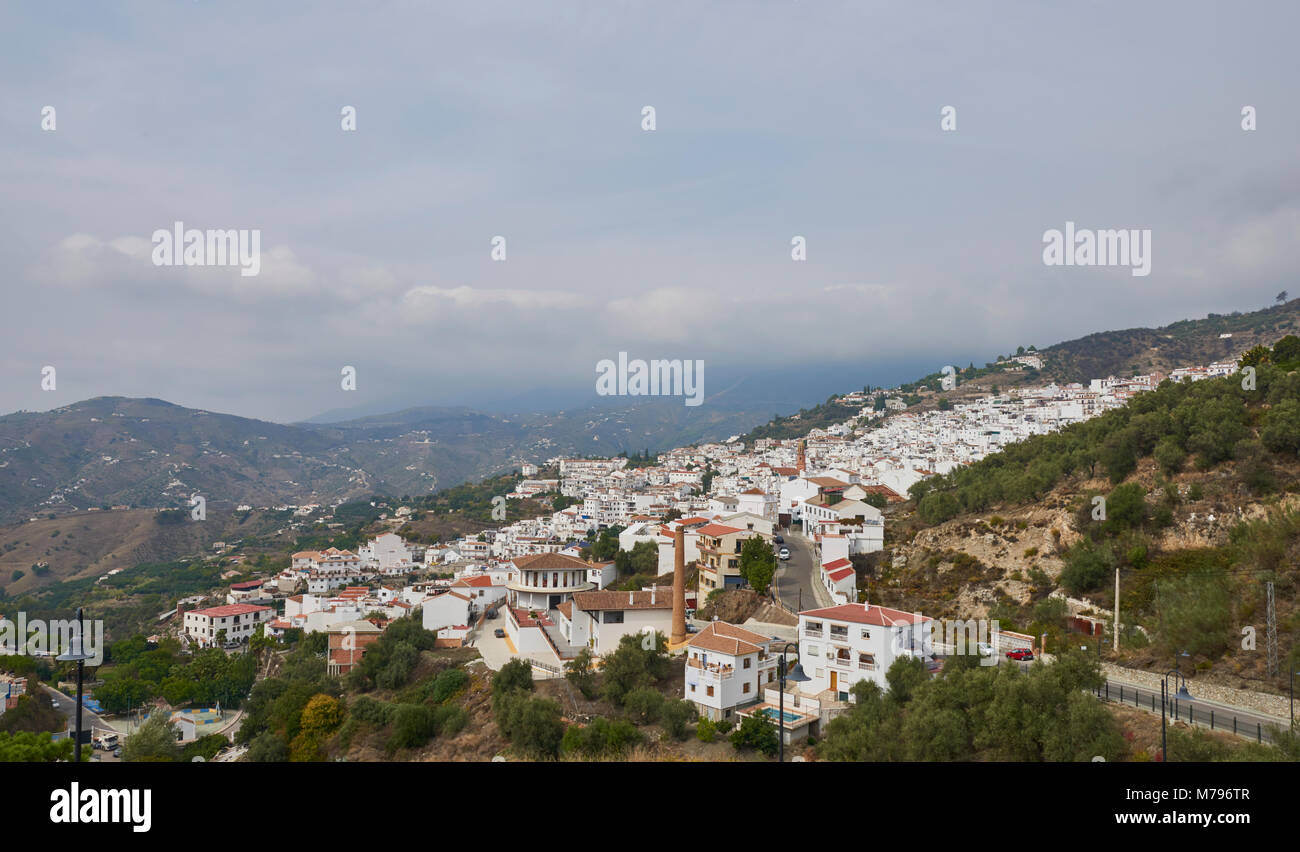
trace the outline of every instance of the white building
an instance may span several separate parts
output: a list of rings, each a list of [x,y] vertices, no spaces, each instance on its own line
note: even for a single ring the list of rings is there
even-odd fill
[[[242,642],[252,636],[257,625],[267,622],[276,614],[271,607],[247,604],[231,604],[184,613],[183,632],[202,647],[212,647],[218,643],[218,634],[224,631],[224,642]]]
[[[860,680],[873,680],[883,689],[889,689],[884,674],[899,656],[922,656],[923,643],[914,624],[931,621],[928,617],[868,604],[849,603],[832,607],[801,612],[799,616],[799,662],[810,681],[798,685],[800,692],[811,697],[820,697],[824,692],[830,700],[849,701],[851,687]]]
[[[559,623],[562,634],[571,645],[588,647],[596,656],[603,656],[616,650],[622,637],[628,634],[645,634],[657,631],[667,637],[671,634],[672,606],[672,587],[657,587],[648,590],[623,592],[610,590],[578,592],[573,595],[572,606],[561,609]]]
[[[731,718],[737,708],[760,701],[765,687],[776,682],[777,656],[771,652],[772,639],[726,622],[715,621],[693,636],[686,646],[684,698],[695,704],[701,715],[715,721]]]

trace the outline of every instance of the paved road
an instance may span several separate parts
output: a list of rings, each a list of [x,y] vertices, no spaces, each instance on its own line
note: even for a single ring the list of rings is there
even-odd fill
[[[1196,699],[1190,705],[1186,702],[1170,702],[1167,712],[1170,719],[1185,722],[1192,720],[1197,726],[1210,727],[1217,731],[1234,732],[1244,738],[1265,742],[1272,742],[1270,727],[1274,726],[1284,729],[1288,726],[1288,720],[1257,713],[1204,699]],[[1129,683],[1108,679],[1101,693],[1103,699],[1118,702],[1159,714],[1161,705],[1161,696],[1158,688],[1154,690]],[[1189,683],[1189,690],[1195,699],[1195,683]]]
[[[780,563],[775,582],[777,593],[786,606],[797,611],[816,608],[821,605],[814,584],[815,558],[810,544],[801,536],[793,532],[784,533],[785,546],[790,549],[791,559]]]

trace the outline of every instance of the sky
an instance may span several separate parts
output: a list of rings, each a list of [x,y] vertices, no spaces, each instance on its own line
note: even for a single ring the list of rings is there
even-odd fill
[[[0,263],[5,322],[0,347],[0,412],[48,409],[105,394],[163,398],[184,405],[289,423],[332,410],[449,404],[533,410],[596,401],[597,362],[618,357],[704,360],[708,376],[781,375],[820,401],[825,383],[884,384],[1090,333],[1263,307],[1289,287],[1300,258],[1296,4],[957,2],[494,2],[254,3],[172,0],[148,3],[7,3],[0,38]],[[1135,278],[1128,267],[1045,266],[1043,234],[1068,222],[1085,229],[1151,229],[1151,274]],[[236,267],[155,265],[151,235],[180,221],[186,228],[258,230],[261,270],[247,277]],[[343,390],[342,367],[356,368],[356,390]],[[793,238],[804,237],[806,260],[792,259]],[[43,367],[55,367],[55,389],[42,389]],[[1243,107],[1254,107],[1256,129],[1243,130]],[[955,108],[955,129],[942,129],[944,107]],[[343,129],[343,108],[355,108],[355,130]],[[496,236],[505,237],[505,260],[491,257]],[[643,129],[645,106],[654,107],[654,130]]]

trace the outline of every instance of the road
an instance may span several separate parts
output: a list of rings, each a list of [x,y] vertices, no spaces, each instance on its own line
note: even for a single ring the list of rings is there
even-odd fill
[[[824,605],[817,594],[821,587],[815,587],[815,560],[810,543],[801,536],[793,532],[787,532],[784,536],[785,546],[789,548],[791,555],[789,560],[780,563],[775,582],[777,593],[786,606],[795,611],[812,609]]]
[[[1171,702],[1167,712],[1171,719],[1185,722],[1190,719],[1197,725],[1220,731],[1233,732],[1242,737],[1266,743],[1271,742],[1270,725],[1285,729],[1288,725],[1288,720],[1249,711],[1204,699],[1196,699],[1190,705],[1186,702]],[[1100,694],[1103,699],[1121,703],[1159,714],[1161,703],[1160,691],[1109,679]],[[1195,684],[1191,683],[1189,688],[1195,699]]]
[[[52,699],[57,702],[56,711],[66,719],[66,730],[72,733],[75,729],[75,721],[76,703],[75,696],[69,696],[56,689],[44,684],[40,685]],[[117,733],[115,729],[96,714],[83,706],[82,713],[82,720],[83,730],[112,732]],[[111,752],[94,750],[95,754],[104,762],[112,762],[116,761]],[[92,750],[93,744],[83,747],[87,750]]]

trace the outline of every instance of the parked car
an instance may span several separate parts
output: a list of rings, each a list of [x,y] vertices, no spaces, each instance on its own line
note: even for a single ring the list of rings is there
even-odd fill
[[[492,632],[496,638],[505,638],[505,631],[501,628],[497,628]]]
[[[488,610],[486,613],[486,619],[493,619],[497,618],[497,610]]]
[[[1019,661],[1031,661],[1035,659],[1034,655],[1030,649],[1014,649],[1005,653],[1008,659]]]
[[[119,747],[114,748],[112,753],[115,758],[121,758],[122,754],[122,749],[119,745]]]
[[[994,653],[994,649],[989,643],[979,642],[977,645],[978,654],[982,657],[992,656]]]
[[[780,560],[790,560],[790,552],[788,548],[782,547],[779,551],[778,555]]]
[[[776,535],[774,539],[776,544],[784,544],[784,538],[780,535]]]

